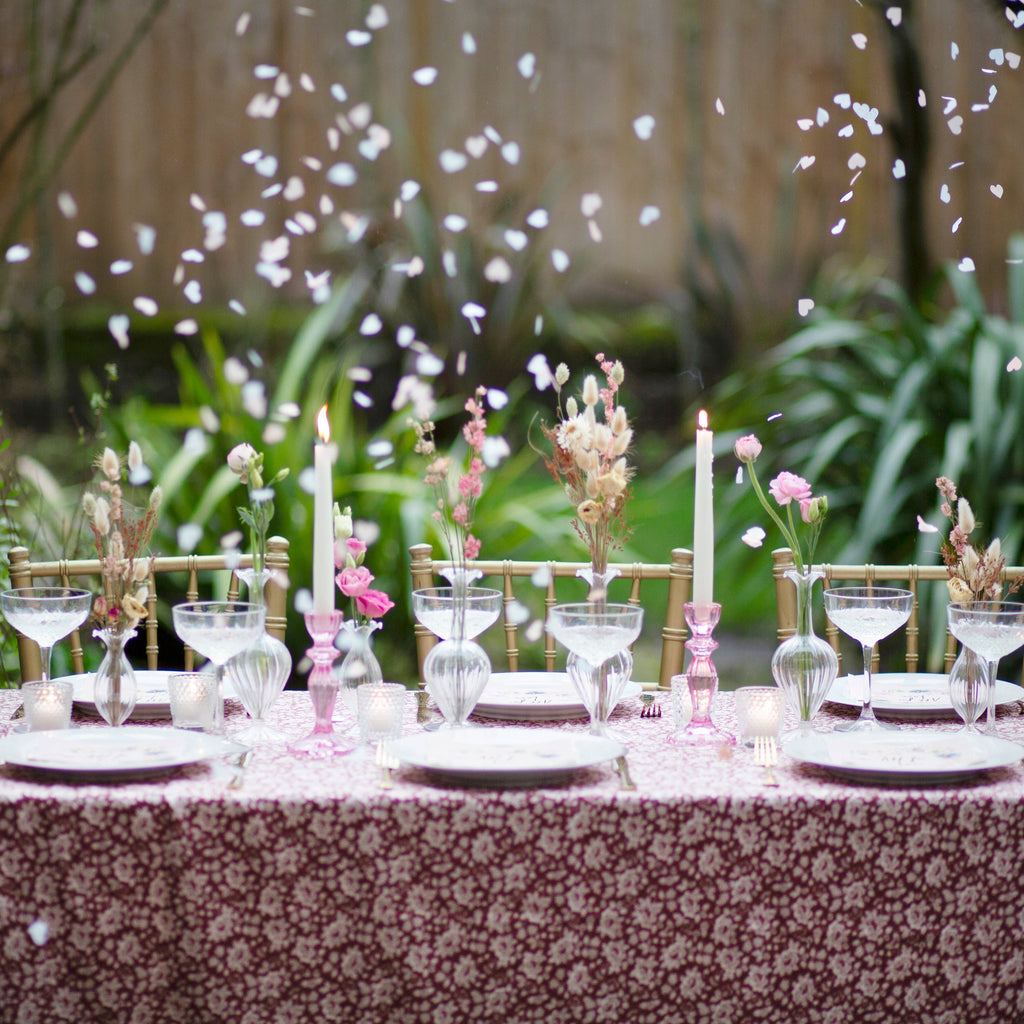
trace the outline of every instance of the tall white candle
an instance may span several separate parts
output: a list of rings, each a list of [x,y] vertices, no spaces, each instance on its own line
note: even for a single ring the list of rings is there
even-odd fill
[[[335,609],[334,588],[333,486],[332,480],[333,450],[330,445],[330,428],[326,403],[320,410],[317,419],[317,429],[321,440],[314,446],[314,461],[315,479],[313,533],[313,611],[317,614],[327,614]]]
[[[696,434],[696,458],[695,479],[693,585],[692,600],[695,605],[710,605],[713,601],[714,549],[713,496],[712,468],[713,462],[713,432],[708,429],[708,417],[706,411],[701,410],[698,417],[698,428]]]

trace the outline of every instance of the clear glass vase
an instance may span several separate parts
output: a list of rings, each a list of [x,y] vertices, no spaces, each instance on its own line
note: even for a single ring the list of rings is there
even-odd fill
[[[369,620],[363,623],[346,620],[335,644],[344,655],[334,670],[339,689],[339,699],[333,719],[353,729],[357,726],[358,718],[357,691],[359,686],[368,683],[380,684],[383,680],[381,667],[372,649],[372,634],[383,625],[379,620]]]
[[[981,734],[982,730],[977,721],[986,710],[989,703],[989,676],[987,663],[969,648],[961,646],[961,650],[950,671],[948,681],[950,698],[953,709],[964,723],[964,731]]]
[[[824,578],[824,574],[807,566],[802,570],[788,569],[784,576],[795,584],[797,596],[797,618],[796,633],[777,647],[772,657],[771,668],[773,676],[798,718],[797,735],[812,732],[811,724],[827,695],[838,673],[838,658],[830,644],[814,634],[812,620],[812,594],[814,583]]]
[[[608,718],[621,698],[625,688],[631,677],[633,668],[632,653],[627,649],[615,654],[601,665],[596,667],[583,658],[570,651],[566,661],[566,671],[590,717],[590,733],[594,735],[608,735]],[[596,570],[592,568],[577,570],[577,575],[588,583],[588,600],[600,605],[607,603],[608,584],[621,573],[617,570]]]
[[[424,660],[424,674],[427,690],[436,702],[448,728],[466,727],[469,716],[477,703],[489,679],[491,666],[488,656],[481,646],[466,636],[467,600],[471,582],[483,574],[463,567],[453,567],[442,572],[451,582],[451,636],[435,645]],[[486,629],[488,612],[473,627],[480,625]],[[500,607],[500,603],[494,607],[495,618]]]
[[[244,708],[252,721],[232,737],[236,741],[253,746],[288,742],[291,738],[265,721],[269,711],[284,689],[292,669],[292,658],[285,644],[264,630],[251,646],[234,657],[227,663],[226,674]],[[235,569],[235,575],[247,585],[250,601],[265,606],[265,585],[272,571],[264,567],[260,569]]]
[[[104,627],[93,630],[93,637],[101,640],[105,647],[105,653],[97,669],[94,682],[94,703],[99,714],[110,726],[120,726],[129,718],[135,706],[137,697],[137,686],[134,671],[125,654],[124,645],[136,635],[136,630],[116,627]]]

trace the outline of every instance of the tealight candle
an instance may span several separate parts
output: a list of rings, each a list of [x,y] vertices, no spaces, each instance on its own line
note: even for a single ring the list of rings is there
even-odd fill
[[[216,703],[218,694],[217,677],[212,673],[175,673],[168,678],[168,689],[172,720],[172,724],[177,728],[209,731],[213,730],[216,714]]]
[[[26,721],[28,730],[32,732],[37,731],[69,728],[73,696],[73,686],[70,681],[25,682],[21,687]]]
[[[751,745],[754,737],[778,736],[782,722],[784,706],[783,693],[777,686],[741,686],[735,690],[735,702],[741,742],[748,746]]]
[[[406,694],[406,688],[400,683],[364,683],[357,688],[357,714],[360,731],[364,742],[374,743],[382,740],[395,739],[401,735]]]

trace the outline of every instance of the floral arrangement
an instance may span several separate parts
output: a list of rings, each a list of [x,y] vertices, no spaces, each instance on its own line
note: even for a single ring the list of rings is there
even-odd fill
[[[769,493],[778,506],[785,509],[785,521],[768,500],[758,479],[754,464],[762,451],[762,443],[752,434],[739,438],[733,447],[736,456],[748,469],[752,486],[762,506],[779,528],[788,547],[792,550],[795,565],[800,573],[813,562],[813,556],[828,509],[827,496],[813,496],[811,486],[804,478],[785,470],[769,482]],[[808,526],[807,546],[805,558],[793,513],[793,502],[798,505],[802,522]],[[744,534],[744,541],[754,547],[760,547],[764,537],[764,531],[758,528]]]
[[[139,445],[133,440],[129,445],[126,459],[122,460],[113,449],[106,447],[95,463],[99,471],[98,492],[88,491],[83,498],[82,506],[93,534],[104,583],[104,593],[94,601],[92,618],[99,627],[128,631],[147,615],[146,603],[149,593],[150,558],[143,555],[156,527],[162,496],[161,487],[154,487],[144,509],[125,503],[122,481],[142,481],[149,477]]]
[[[455,492],[451,489],[449,479],[453,464],[452,457],[438,454],[434,436],[435,424],[431,419],[408,421],[417,435],[414,450],[426,459],[428,467],[423,481],[434,490],[437,505],[431,516],[438,524],[454,564],[464,567],[465,563],[478,557],[482,542],[471,533],[476,504],[482,492],[482,480],[485,469],[484,451],[487,441],[486,433],[487,423],[482,402],[487,389],[480,385],[463,406],[470,415],[461,432],[468,447],[468,465],[458,476]]]
[[[607,569],[609,550],[620,548],[630,533],[624,510],[630,496],[629,481],[632,475],[626,456],[634,436],[625,407],[615,400],[625,376],[621,362],[608,360],[600,353],[595,357],[605,377],[605,386],[601,388],[594,374],[586,375],[579,398],[569,396],[562,406],[562,392],[570,377],[568,367],[561,362],[550,380],[556,393],[557,421],[553,427],[542,423],[541,429],[550,446],[550,454],[544,454],[545,465],[564,490],[576,513],[572,526],[587,547],[594,572],[603,573]]]
[[[956,483],[941,475],[935,480],[942,499],[940,511],[953,524],[947,538],[942,541],[940,550],[948,575],[947,583],[952,602],[958,604],[978,600],[999,600],[1003,594],[1002,571],[1005,565],[999,538],[994,538],[988,546],[972,545],[969,540],[977,525],[973,511],[967,499],[957,495]],[[937,528],[926,522],[918,515],[918,527],[923,532],[938,532]],[[1009,582],[1007,593],[1012,593],[1018,589],[1022,581],[1019,577]]]
[[[261,573],[266,563],[266,550],[268,527],[274,515],[273,486],[285,478],[289,472],[288,468],[281,469],[268,484],[263,481],[264,455],[245,442],[233,447],[227,457],[227,464],[231,470],[247,488],[248,506],[238,507],[239,518],[250,529],[254,572]]]
[[[335,577],[337,586],[353,602],[354,618],[357,614],[365,622],[378,619],[394,607],[394,602],[382,591],[370,588],[375,578],[363,564],[368,546],[354,535],[351,511],[347,506],[342,512],[336,503],[334,509],[334,526],[335,540],[334,555],[335,567],[339,570]]]

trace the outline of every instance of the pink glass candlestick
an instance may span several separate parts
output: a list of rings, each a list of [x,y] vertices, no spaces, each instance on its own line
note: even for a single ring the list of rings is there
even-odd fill
[[[686,727],[672,736],[673,741],[684,744],[693,743],[714,743],[731,746],[735,745],[736,739],[732,734],[714,724],[711,718],[711,711],[718,688],[718,675],[710,655],[720,646],[711,636],[720,619],[721,605],[717,603],[698,605],[689,602],[684,605],[684,613],[691,635],[686,645],[692,656],[686,675],[693,711],[692,717]]]
[[[308,612],[304,615],[306,626],[314,644],[307,652],[314,665],[308,680],[308,691],[313,705],[315,720],[313,731],[306,737],[290,745],[292,751],[323,757],[349,753],[356,745],[354,741],[333,731],[332,716],[338,693],[338,682],[331,668],[339,653],[334,642],[344,620],[344,614],[336,609],[326,613]]]

